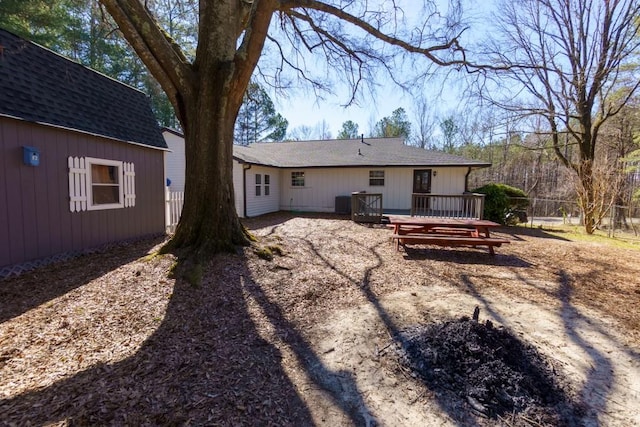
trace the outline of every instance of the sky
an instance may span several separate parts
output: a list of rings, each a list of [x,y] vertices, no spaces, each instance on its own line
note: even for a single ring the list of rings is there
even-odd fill
[[[395,88],[392,83],[385,83],[377,95],[369,100],[361,101],[359,105],[354,105],[347,107],[341,106],[350,98],[344,89],[333,95],[327,95],[325,100],[316,100],[313,94],[297,93],[287,99],[276,99],[275,103],[278,111],[289,121],[289,131],[301,125],[313,127],[324,120],[328,123],[331,134],[335,138],[341,129],[344,122],[350,120],[359,125],[360,132],[366,135],[370,132],[370,122],[374,123],[386,116],[390,116],[393,111],[401,106],[406,112],[413,111],[413,100],[408,94],[404,94],[401,89]]]
[[[326,94],[323,99],[317,99],[312,92],[306,92],[301,90],[288,92],[287,99],[275,93],[271,95],[277,110],[281,114],[289,121],[289,131],[301,126],[314,127],[324,120],[328,125],[332,136],[336,137],[345,121],[350,120],[359,125],[360,133],[369,134],[373,125],[382,118],[391,115],[393,111],[400,107],[404,108],[410,121],[415,124],[415,98],[401,89],[387,78],[376,82],[379,86],[374,96],[369,96],[359,100],[359,105],[342,106],[349,98],[348,88],[337,86],[333,94]],[[418,88],[428,98],[429,102],[439,115],[444,115],[448,112],[461,109],[459,92],[455,87],[455,74],[443,88],[443,83],[435,81],[429,86]],[[481,7],[474,2],[469,2],[466,9],[470,16],[478,17],[488,13],[488,9],[494,1],[486,1]],[[403,7],[408,16],[412,14],[412,8],[420,7],[421,2],[413,0],[405,0]]]

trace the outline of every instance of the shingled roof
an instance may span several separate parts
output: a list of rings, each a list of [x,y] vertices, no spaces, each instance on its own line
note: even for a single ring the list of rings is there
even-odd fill
[[[151,109],[150,101],[144,93],[70,60],[36,44],[21,38],[0,28],[0,115],[77,130],[123,141],[159,148],[168,148]]]
[[[427,166],[462,166],[476,168],[489,167],[490,163],[472,160],[438,151],[419,148],[405,145],[401,138],[365,138],[363,139],[307,141],[268,143],[257,143],[246,146],[234,146],[234,157],[244,163],[285,168],[340,167],[383,167],[406,166],[420,167]]]

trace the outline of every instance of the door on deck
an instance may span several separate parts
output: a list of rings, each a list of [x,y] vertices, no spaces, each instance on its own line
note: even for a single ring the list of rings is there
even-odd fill
[[[413,187],[413,193],[431,193],[431,183],[432,169],[423,169],[421,170],[414,170]]]
[[[425,197],[421,197],[416,194],[426,194],[431,193],[431,184],[432,170],[430,169],[413,170],[413,186],[412,207],[411,211],[412,215],[425,216],[429,215],[429,209],[430,207],[429,198]]]

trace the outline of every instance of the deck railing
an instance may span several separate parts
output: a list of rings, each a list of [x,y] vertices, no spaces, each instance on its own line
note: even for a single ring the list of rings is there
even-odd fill
[[[382,194],[376,193],[368,193],[361,192],[357,193],[352,193],[351,200],[352,206],[351,213],[353,222],[370,222],[377,223],[381,221],[383,212]]]
[[[435,217],[442,218],[482,219],[484,206],[484,194],[471,193],[458,195],[446,195],[436,194],[412,193],[411,216]]]

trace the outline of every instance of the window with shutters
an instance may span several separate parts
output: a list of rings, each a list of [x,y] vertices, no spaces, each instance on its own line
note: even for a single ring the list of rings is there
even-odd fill
[[[70,211],[75,212],[89,210],[95,210],[114,209],[135,206],[135,171],[133,163],[87,157],[68,157],[69,175]]]
[[[269,196],[270,194],[270,175],[266,174],[264,176],[264,194],[265,196]]]

